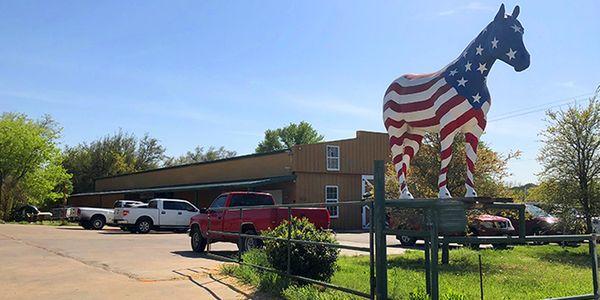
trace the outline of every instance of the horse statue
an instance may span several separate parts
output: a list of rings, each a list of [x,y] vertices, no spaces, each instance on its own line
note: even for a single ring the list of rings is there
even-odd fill
[[[465,135],[466,157],[467,166],[465,182],[466,190],[466,197],[476,197],[473,175],[477,154],[478,141],[486,126],[486,121],[491,101],[486,82],[487,76],[494,62],[499,59],[513,67],[516,72],[521,72],[530,66],[530,56],[523,42],[523,27],[517,18],[521,9],[517,5],[511,15],[506,15],[503,3],[496,16],[466,48],[459,57],[438,72],[427,74],[406,74],[397,79],[390,85],[385,93],[383,104],[383,120],[388,133],[393,162],[399,182],[401,198],[414,198],[407,188],[406,175],[412,158],[418,151],[425,133],[439,133],[441,141],[441,166],[438,180],[439,198],[450,198],[451,194],[447,187],[447,178],[448,166],[452,156],[452,146],[455,135],[461,133]]]

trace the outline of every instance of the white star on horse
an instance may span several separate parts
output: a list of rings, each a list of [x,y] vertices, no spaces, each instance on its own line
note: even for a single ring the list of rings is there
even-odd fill
[[[508,55],[509,60],[511,60],[515,58],[515,54],[518,52],[516,51],[511,48],[509,48],[509,52],[506,53],[507,57]]]

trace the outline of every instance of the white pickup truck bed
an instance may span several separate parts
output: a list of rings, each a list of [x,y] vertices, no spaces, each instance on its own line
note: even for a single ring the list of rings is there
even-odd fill
[[[191,217],[197,214],[199,210],[186,200],[172,199],[151,199],[147,207],[142,208],[115,208],[114,215],[115,223],[120,227],[125,230],[133,232],[146,233],[153,229],[158,230],[171,230],[184,232],[188,230]]]
[[[98,230],[102,229],[106,225],[114,225],[114,209],[112,208],[105,208],[83,207],[77,207],[75,208],[70,208],[70,211],[68,211],[67,217],[71,218],[70,214],[75,213],[74,219],[78,220],[80,226],[86,229],[93,229]],[[128,200],[119,200],[114,203],[114,208],[121,208],[122,207],[142,205],[143,202]]]

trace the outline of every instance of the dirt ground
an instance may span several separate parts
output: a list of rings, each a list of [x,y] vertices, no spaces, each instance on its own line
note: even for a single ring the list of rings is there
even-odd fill
[[[100,231],[92,231],[73,226],[55,226],[0,224],[0,299],[121,299],[127,297],[133,299],[163,299],[174,296],[178,299],[267,299],[264,295],[257,294],[251,288],[242,286],[233,279],[219,274],[219,268],[224,262],[208,256],[191,252],[188,235],[168,232],[154,232],[145,235],[128,233],[109,227]],[[341,244],[368,247],[368,233],[345,233],[336,235]],[[236,255],[237,246],[230,243],[218,243],[211,246],[211,250],[226,255]],[[404,251],[393,237],[388,237],[388,254],[399,254]],[[342,255],[369,254],[343,250]]]

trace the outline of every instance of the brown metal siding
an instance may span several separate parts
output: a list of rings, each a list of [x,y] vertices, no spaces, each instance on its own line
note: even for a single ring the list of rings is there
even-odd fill
[[[297,203],[325,203],[325,185],[332,185],[338,186],[338,194],[339,202],[361,200],[361,175],[345,174],[327,174],[305,173],[297,173],[296,191]],[[351,230],[360,229],[362,224],[361,221],[361,205],[348,205],[339,207],[339,217],[332,219],[332,228],[336,229]]]
[[[388,135],[384,133],[357,131],[357,138],[345,140],[327,142],[315,144],[294,146],[292,150],[293,158],[294,171],[299,172],[323,172],[330,173],[373,174],[373,160],[390,160],[390,152],[388,144]],[[332,145],[339,146],[340,154],[340,171],[327,171],[326,166],[326,145]]]
[[[95,184],[95,191],[104,191],[150,187],[212,182],[229,181],[270,177],[286,175],[291,174],[291,159],[289,153],[283,152],[271,154],[223,161],[218,162],[194,165],[176,168],[160,169],[150,172],[146,172],[115,177],[98,179]]]
[[[126,199],[123,194],[113,194],[111,195],[104,195],[82,196],[70,196],[67,203],[71,206],[80,207],[89,207],[110,208],[114,207],[114,201]]]
[[[175,192],[173,196],[174,198],[188,200],[196,206],[200,208],[205,208],[209,206],[216,197],[223,193],[227,192],[244,190],[245,189],[233,188],[227,189],[217,189],[205,190],[182,192]],[[285,182],[281,183],[252,188],[251,191],[281,190],[282,190],[283,198],[283,203],[290,203],[294,187],[294,182]]]
[[[339,201],[352,201],[361,199],[362,185],[362,175],[373,175],[373,160],[390,161],[390,153],[388,139],[388,135],[384,133],[357,131],[356,139],[351,139],[296,146],[292,148],[294,172],[297,176],[296,193],[296,202],[303,203],[325,202],[325,185],[338,185]],[[362,228],[361,205],[355,206],[339,206],[339,218],[332,219],[332,228],[339,230],[356,230]],[[326,145],[339,146],[340,160],[340,171],[327,171],[326,166]]]

